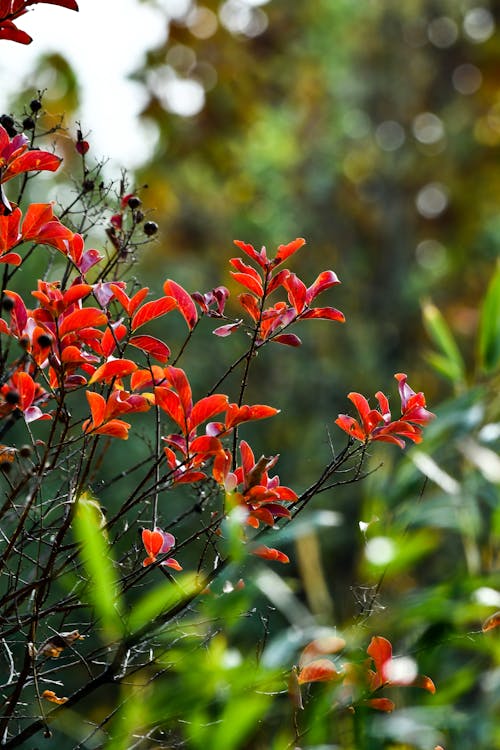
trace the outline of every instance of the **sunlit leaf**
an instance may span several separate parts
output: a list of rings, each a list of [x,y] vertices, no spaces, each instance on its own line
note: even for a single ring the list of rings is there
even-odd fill
[[[162,298],[145,303],[132,318],[131,325],[132,330],[135,330],[145,324],[166,314],[176,307],[176,303],[173,297],[162,297]]]
[[[130,338],[128,342],[131,345],[140,349],[157,360],[163,363],[167,362],[170,356],[170,349],[164,342],[157,338],[149,335],[138,335]]]

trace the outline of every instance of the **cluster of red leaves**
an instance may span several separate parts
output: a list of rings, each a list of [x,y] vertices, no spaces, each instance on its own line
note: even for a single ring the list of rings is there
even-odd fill
[[[355,392],[348,393],[348,397],[357,408],[359,420],[343,414],[339,415],[335,421],[337,425],[351,436],[362,442],[379,441],[395,443],[402,448],[406,447],[403,437],[415,443],[422,442],[422,426],[426,425],[435,415],[426,409],[425,395],[421,392],[415,393],[407,383],[407,375],[398,372],[395,377],[398,382],[401,405],[401,415],[397,420],[392,420],[387,397],[380,390],[375,394],[379,404],[379,410],[370,408],[368,401],[365,397]]]
[[[311,286],[307,287],[295,274],[286,269],[282,269],[275,273],[275,269],[305,244],[305,239],[299,238],[286,245],[280,245],[274,259],[268,259],[265,247],[258,253],[252,245],[239,241],[234,242],[257,265],[257,269],[247,264],[240,258],[233,258],[229,261],[235,270],[230,273],[236,281],[248,290],[238,296],[240,304],[256,326],[255,341],[257,347],[269,341],[291,346],[298,346],[302,343],[298,335],[282,332],[298,320],[313,319],[323,319],[344,322],[344,315],[337,309],[330,307],[312,307],[311,303],[322,292],[331,287],[340,283],[334,271],[323,271]],[[242,320],[216,328],[214,333],[219,336],[226,336],[231,334],[241,326]],[[287,301],[282,300],[266,308],[268,297],[281,287],[287,292]]]
[[[395,707],[394,702],[387,698],[378,696],[379,691],[386,687],[418,687],[435,694],[435,686],[430,677],[414,674],[414,663],[406,658],[393,658],[392,644],[382,636],[373,636],[366,651],[369,657],[361,663],[346,663],[338,667],[326,656],[339,653],[346,645],[342,638],[334,636],[316,639],[306,646],[301,655],[298,668],[292,671],[289,688],[291,696],[297,706],[303,707],[299,686],[316,682],[337,682],[339,686],[339,695],[346,706],[365,705],[380,711],[391,712]],[[399,668],[403,659],[412,666],[408,669],[406,665],[404,669]]]
[[[296,502],[298,497],[294,491],[280,484],[279,476],[270,477],[269,472],[276,464],[279,456],[268,457],[262,456],[256,461],[252,449],[246,441],[241,441],[240,445],[241,465],[231,472],[232,457],[229,451],[220,451],[215,457],[213,467],[213,476],[218,483],[224,486],[229,503],[233,507],[237,506],[244,511],[245,523],[252,528],[258,529],[261,522],[272,527],[279,518],[290,518],[290,511],[287,505]],[[287,563],[290,559],[282,552],[264,545],[260,545],[252,550],[254,554],[266,559]]]
[[[14,21],[29,11],[29,6],[37,5],[42,3],[56,5],[73,10],[78,11],[78,6],[75,0],[0,0],[0,39],[8,40],[23,44],[27,44],[31,43],[32,39],[27,33],[18,28]]]
[[[157,527],[153,530],[145,529],[142,530],[142,540],[147,556],[143,562],[143,566],[146,567],[157,562],[158,555],[166,555],[175,545],[175,539],[173,535]],[[167,558],[159,564],[170,567],[178,571],[182,570],[180,564],[173,558]]]

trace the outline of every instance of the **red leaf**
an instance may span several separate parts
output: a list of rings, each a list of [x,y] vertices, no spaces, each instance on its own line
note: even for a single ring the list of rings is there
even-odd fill
[[[108,362],[100,366],[94,373],[89,381],[89,385],[102,381],[110,381],[115,378],[121,378],[132,373],[137,369],[137,365],[132,360],[122,359],[117,359]]]
[[[367,649],[367,652],[374,662],[377,673],[385,680],[384,669],[384,665],[392,659],[392,646],[390,642],[383,637],[377,636],[373,636]]]
[[[2,175],[1,182],[4,182],[21,173],[29,171],[56,171],[59,167],[62,159],[54,154],[43,151],[33,150],[24,153],[12,161]]]
[[[277,265],[292,255],[306,243],[306,240],[302,238],[298,238],[293,241],[285,245],[279,245],[278,252],[273,262],[273,265]]]
[[[271,342],[278,343],[289,346],[296,347],[301,346],[302,342],[300,338],[294,334],[280,334],[270,339]]]
[[[149,557],[156,558],[162,548],[164,540],[161,531],[157,530],[152,531],[148,529],[142,529],[142,539],[146,552]]]
[[[39,3],[51,4],[73,10],[78,11],[78,6],[75,0],[34,0]]]
[[[309,305],[311,301],[322,292],[332,286],[340,283],[340,282],[337,276],[333,271],[328,270],[321,272],[315,281],[307,290],[307,302]]]
[[[164,282],[163,289],[166,295],[174,298],[178,308],[186,321],[189,329],[192,330],[197,322],[198,316],[196,307],[190,295],[178,284],[172,280],[168,279]]]
[[[22,234],[25,239],[29,239],[36,237],[41,227],[54,219],[52,204],[42,203],[33,203],[28,206],[22,225]]]
[[[0,257],[0,263],[4,263],[11,264],[15,266],[18,266],[22,263],[22,259],[20,255],[16,253],[8,253]]]
[[[253,550],[253,554],[260,557],[264,559],[276,561],[284,563],[289,563],[289,559],[287,555],[280,551],[276,549],[261,545]]]
[[[250,294],[243,293],[238,296],[239,301],[242,306],[247,312],[254,321],[259,321],[260,313],[256,298]]]
[[[131,325],[132,330],[135,330],[148,322],[166,314],[176,307],[176,301],[171,297],[162,297],[162,298],[145,303],[132,318]]]
[[[33,39],[23,31],[17,28],[13,22],[8,20],[0,21],[0,39],[4,39],[23,44],[30,44]]]
[[[283,285],[288,293],[289,301],[299,315],[303,311],[306,301],[306,295],[307,291],[303,282],[294,273],[290,273]]]
[[[181,404],[179,396],[170,389],[165,387],[157,387],[155,390],[155,396],[156,404],[165,411],[180,428],[184,432],[186,429],[186,419]]]
[[[375,709],[386,712],[391,712],[394,710],[395,706],[394,702],[386,698],[374,698],[366,700],[366,704]]]
[[[139,335],[131,338],[128,343],[133,346],[138,348],[145,352],[159,361],[163,363],[167,362],[170,355],[170,349],[164,342],[150,335]]]
[[[177,368],[169,365],[165,370],[165,374],[171,385],[178,394],[180,398],[185,414],[188,415],[191,413],[192,405],[192,394],[189,382],[185,373],[181,368]]]
[[[35,383],[29,374],[25,372],[18,372],[16,379],[16,383],[20,398],[19,403],[19,407],[23,412],[31,406],[35,395]]]
[[[234,240],[234,244],[238,247],[244,252],[252,259],[258,263],[262,268],[266,268],[269,263],[266,253],[265,248],[262,249],[261,253],[257,252],[252,245],[242,242],[244,241]]]
[[[103,420],[106,406],[106,402],[104,398],[99,394],[95,392],[90,391],[86,391],[85,393],[91,412],[92,422],[96,425],[100,425]]]
[[[82,299],[90,294],[92,290],[92,286],[88,284],[75,284],[72,286],[64,293],[63,300],[65,307],[68,307],[75,302]]]
[[[218,328],[214,329],[213,334],[221,337],[225,337],[230,335],[241,326],[242,321],[238,321],[238,322],[218,327]]]
[[[340,322],[345,322],[345,317],[342,312],[334,308],[330,307],[325,307],[323,308],[314,308],[306,311],[300,315],[300,319],[307,319],[311,318],[325,319],[332,320]]]
[[[316,682],[326,682],[336,679],[339,675],[333,663],[327,659],[318,659],[311,662],[301,669],[298,675],[298,682],[301,684]]]
[[[9,216],[0,216],[0,253],[4,253],[14,247],[21,239],[21,234],[19,231],[19,224],[21,216],[21,212],[19,208],[16,207]]]
[[[129,315],[133,315],[146,296],[149,291],[149,287],[143,287],[136,292],[130,300],[128,311]]]
[[[196,428],[201,423],[213,417],[214,415],[226,410],[228,403],[227,395],[217,394],[212,395],[201,399],[193,406],[189,419],[189,431]]]
[[[426,690],[432,694],[435,694],[436,690],[435,686],[432,680],[428,677],[424,675],[420,675],[413,681],[412,685]]]
[[[71,313],[66,317],[65,317],[59,328],[59,334],[61,337],[70,332],[81,328],[99,326],[107,323],[107,316],[103,311],[97,308],[82,308]]]
[[[243,273],[231,272],[231,276],[239,283],[244,286],[259,297],[262,297],[263,293],[263,289],[261,284],[260,279],[256,279],[248,274]]]
[[[113,437],[124,440],[128,439],[128,432],[131,426],[129,423],[119,419],[112,419],[102,426],[92,431],[95,434],[107,435]],[[84,423],[83,428],[85,428],[86,423]]]

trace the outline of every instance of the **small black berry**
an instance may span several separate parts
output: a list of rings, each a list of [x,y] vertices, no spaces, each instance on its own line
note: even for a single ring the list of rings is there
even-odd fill
[[[4,114],[0,116],[0,123],[4,128],[7,132],[10,137],[14,137],[17,133],[14,126],[15,124],[14,120],[11,115]]]
[[[4,473],[8,473],[10,472],[12,468],[12,464],[7,460],[8,461],[1,461],[0,464],[0,471]]]
[[[129,208],[133,210],[138,208],[141,204],[141,199],[136,196],[131,196],[128,200],[128,204]]]
[[[41,110],[42,105],[39,99],[33,99],[30,103],[30,107],[31,111],[35,113]]]
[[[144,215],[143,211],[138,209],[139,210],[134,211],[134,220],[136,224],[141,223],[144,219]]]
[[[85,179],[82,184],[82,185],[84,192],[89,192],[93,191],[95,184],[94,180],[89,179]]]
[[[144,233],[149,237],[154,236],[158,231],[158,224],[152,221],[148,221],[144,223],[143,229]]]
[[[2,307],[5,311],[9,312],[13,309],[15,304],[13,299],[11,297],[5,296],[4,296],[2,300]]]
[[[52,342],[52,341],[51,337],[47,334],[42,334],[38,337],[37,342],[41,348],[46,348],[50,346]]]
[[[32,117],[27,117],[23,120],[22,124],[23,130],[33,130],[35,127],[35,122]]]
[[[8,404],[12,405],[16,405],[19,401],[20,400],[20,396],[18,391],[14,389],[10,389],[5,395],[5,400]]]
[[[29,445],[27,444],[23,444],[19,449],[19,455],[24,458],[27,458],[31,456],[33,452],[33,448]]]

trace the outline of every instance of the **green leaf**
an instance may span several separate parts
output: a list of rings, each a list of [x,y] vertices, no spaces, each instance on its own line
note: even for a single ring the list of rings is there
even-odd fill
[[[497,369],[500,363],[500,263],[498,263],[496,270],[491,280],[482,305],[479,328],[478,349],[479,365],[483,371],[488,373]]]
[[[445,319],[437,307],[429,301],[424,301],[422,305],[423,320],[425,328],[429,336],[439,350],[441,354],[431,354],[429,358],[436,369],[450,379],[457,385],[462,385],[465,381],[465,365],[462,357],[452,333]]]
[[[176,577],[175,582],[166,580],[162,586],[156,587],[145,595],[134,605],[128,621],[128,628],[130,633],[135,633],[148,623],[150,623],[163,614],[167,615],[169,611],[198,594],[203,587],[196,575],[192,573],[187,573]]]
[[[84,492],[78,499],[78,503],[73,525],[75,536],[81,548],[81,556],[89,582],[88,594],[99,618],[103,629],[104,640],[109,641],[115,640],[123,630],[120,614],[121,604],[117,583],[117,578],[105,528],[104,516],[99,503],[90,493]]]

